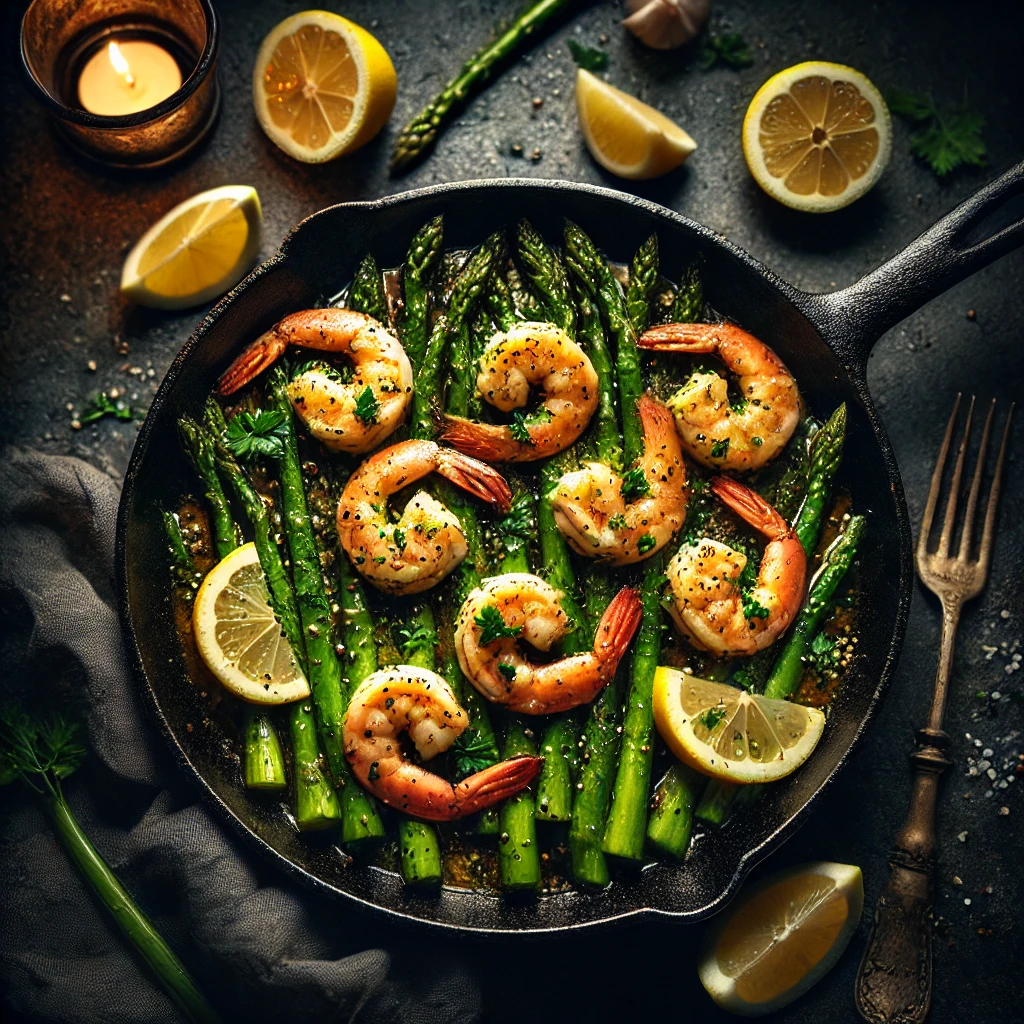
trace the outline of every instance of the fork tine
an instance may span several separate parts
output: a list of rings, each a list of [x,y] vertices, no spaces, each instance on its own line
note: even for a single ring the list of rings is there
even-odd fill
[[[996,403],[993,398],[988,411],[976,460],[976,466],[971,485],[958,554],[958,559],[962,561],[969,559],[976,507],[985,465],[987,449]]]
[[[1004,428],[994,475],[990,490],[979,554],[979,565],[983,580],[987,577],[994,534],[994,527],[1005,457],[1007,449],[1015,403],[1011,403]]]
[[[935,510],[940,492],[945,463],[962,395],[958,392],[933,473],[929,492],[919,532],[919,537],[916,555],[919,565],[928,555],[928,546]]]
[[[975,402],[972,395],[969,406],[963,436],[960,443],[945,514],[944,520],[937,550],[938,557],[944,558],[948,556],[951,537],[955,524],[955,515],[959,494],[966,449],[968,444]]]

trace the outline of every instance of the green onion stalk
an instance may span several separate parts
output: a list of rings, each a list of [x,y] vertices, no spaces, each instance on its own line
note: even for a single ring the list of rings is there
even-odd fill
[[[63,794],[62,783],[79,767],[86,751],[77,739],[77,726],[69,725],[59,718],[49,723],[34,722],[13,708],[6,708],[0,715],[0,785],[21,781],[39,798],[47,813],[57,838],[125,937],[142,958],[150,972],[186,1020],[195,1024],[213,1024],[221,1018],[203,996],[183,964],[113,873],[81,828]]]

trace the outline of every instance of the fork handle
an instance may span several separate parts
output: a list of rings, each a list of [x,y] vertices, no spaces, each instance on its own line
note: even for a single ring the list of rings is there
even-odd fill
[[[928,728],[918,734],[919,747],[911,757],[915,772],[909,809],[889,856],[889,878],[876,907],[874,921],[856,981],[855,1000],[859,1014],[872,1024],[919,1024],[924,1021],[930,1004],[932,980],[932,915],[935,862],[935,810],[940,776],[949,763],[941,753],[949,738],[939,730]]]

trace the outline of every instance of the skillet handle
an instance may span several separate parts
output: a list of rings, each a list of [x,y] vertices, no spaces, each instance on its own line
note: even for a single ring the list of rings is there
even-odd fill
[[[881,335],[936,296],[1024,243],[1024,216],[1018,208],[1008,212],[1002,208],[1024,192],[1024,160],[960,204],[891,259],[849,287],[833,293],[815,295],[805,294],[800,302],[809,318],[823,329],[824,333],[836,340],[836,348],[854,365],[865,366],[871,348]],[[1002,217],[985,224],[989,216],[1002,212]]]

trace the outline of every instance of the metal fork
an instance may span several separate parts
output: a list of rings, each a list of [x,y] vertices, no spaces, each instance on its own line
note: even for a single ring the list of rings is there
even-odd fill
[[[942,754],[950,739],[942,730],[957,628],[963,603],[981,593],[989,571],[1000,485],[1013,411],[1011,403],[989,494],[977,556],[972,558],[974,523],[995,407],[994,399],[986,418],[956,554],[951,553],[961,481],[975,403],[971,398],[937,548],[929,551],[929,540],[960,403],[958,394],[933,474],[916,550],[916,569],[921,580],[941,601],[943,614],[939,659],[928,725],[917,733],[917,748],[911,756],[915,774],[908,812],[889,856],[890,875],[876,908],[874,922],[855,985],[855,1000],[859,1015],[873,1024],[919,1024],[927,1016],[932,985],[932,912],[935,858],[935,813],[939,779],[949,763]]]

